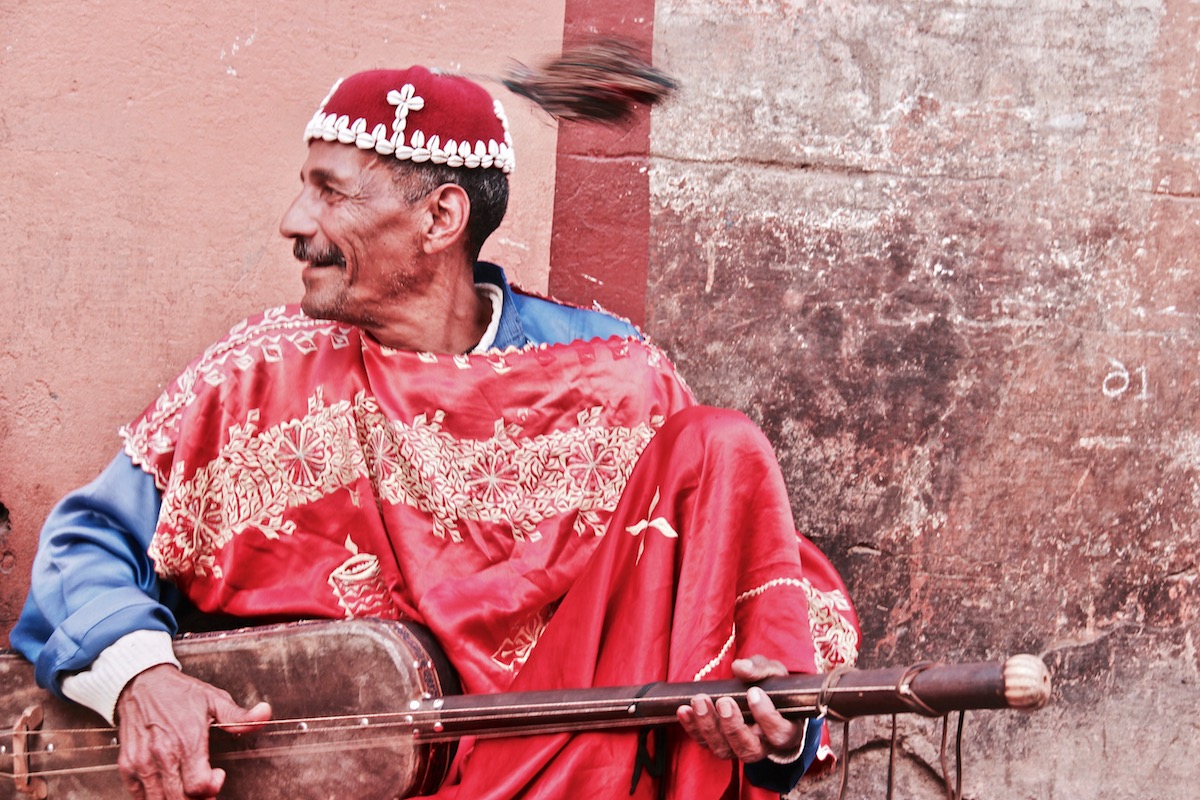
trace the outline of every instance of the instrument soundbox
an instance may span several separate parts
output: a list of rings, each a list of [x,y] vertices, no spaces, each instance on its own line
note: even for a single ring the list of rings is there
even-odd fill
[[[464,736],[489,737],[554,732],[639,727],[674,722],[676,708],[697,692],[736,697],[744,708],[745,685],[739,681],[717,681],[490,695],[460,695],[453,671],[428,632],[410,623],[362,619],[303,622],[179,637],[175,650],[186,672],[229,691],[244,706],[266,699],[273,707],[274,719],[236,737],[214,728],[210,744],[213,763],[229,774],[221,796],[225,800],[291,800],[298,797],[386,800],[432,792],[444,780],[457,739]],[[34,685],[32,666],[16,655],[0,654],[0,721],[8,730],[0,736],[0,800],[120,800],[127,796],[116,769],[117,732],[90,711],[52,697]],[[799,718],[825,713],[834,718],[910,712],[939,716],[954,710],[992,708],[1037,709],[1048,701],[1050,685],[1046,666],[1034,656],[1015,656],[1002,663],[931,665],[773,678],[760,684],[780,709]]]

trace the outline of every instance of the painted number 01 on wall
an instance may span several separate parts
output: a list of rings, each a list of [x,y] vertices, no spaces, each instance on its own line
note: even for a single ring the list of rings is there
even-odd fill
[[[1131,371],[1121,362],[1116,359],[1109,357],[1110,371],[1105,377],[1102,384],[1102,391],[1106,397],[1115,399],[1124,395],[1132,389],[1136,399],[1144,401],[1149,399],[1147,370],[1145,366],[1139,366]]]

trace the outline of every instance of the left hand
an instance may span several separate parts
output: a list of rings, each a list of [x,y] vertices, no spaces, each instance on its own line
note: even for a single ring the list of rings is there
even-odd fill
[[[715,703],[705,693],[693,696],[690,705],[682,705],[677,710],[677,718],[690,737],[719,758],[726,759],[735,757],[746,763],[758,762],[771,754],[789,754],[795,752],[804,739],[805,721],[796,722],[784,718],[775,708],[769,697],[759,687],[749,687],[746,698],[754,723],[746,724],[734,699],[726,697],[719,698]],[[750,682],[789,674],[781,662],[757,655],[732,661],[732,670],[735,677]]]

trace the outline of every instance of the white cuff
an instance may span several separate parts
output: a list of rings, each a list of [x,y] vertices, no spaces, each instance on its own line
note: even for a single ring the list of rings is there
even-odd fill
[[[805,720],[803,726],[802,738],[797,747],[792,751],[777,754],[771,753],[767,753],[767,759],[775,764],[786,765],[796,762],[802,755],[805,747],[809,726],[809,720]]]
[[[173,652],[171,635],[163,631],[141,630],[125,635],[100,653],[90,668],[64,678],[61,687],[64,695],[78,703],[95,711],[112,724],[119,695],[129,681],[145,670],[161,664],[180,666]]]

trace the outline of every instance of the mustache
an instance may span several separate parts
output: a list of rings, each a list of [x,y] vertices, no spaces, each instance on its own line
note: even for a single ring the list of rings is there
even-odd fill
[[[300,261],[307,262],[314,266],[321,267],[330,266],[345,267],[346,263],[344,255],[339,248],[331,244],[321,249],[315,247],[311,239],[303,238],[298,238],[294,241],[293,252],[295,258]]]

